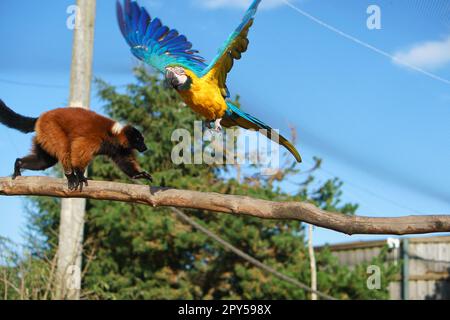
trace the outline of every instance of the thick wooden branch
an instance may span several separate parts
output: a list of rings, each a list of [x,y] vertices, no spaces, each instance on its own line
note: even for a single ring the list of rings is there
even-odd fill
[[[393,234],[397,235],[442,232],[450,232],[450,215],[442,215],[410,216],[385,218],[379,217],[347,216],[342,214],[324,211],[309,203],[295,202],[275,202],[240,196],[182,190],[170,188],[162,188],[110,182],[90,181],[89,186],[81,192],[70,192],[67,188],[67,184],[65,180],[46,177],[20,177],[15,180],[8,178],[0,178],[0,195],[9,196],[29,195],[36,196],[48,196],[66,198],[83,198],[137,203],[157,207],[165,206],[198,209],[240,215],[247,215],[265,219],[283,219],[303,221],[317,226],[348,234]]]

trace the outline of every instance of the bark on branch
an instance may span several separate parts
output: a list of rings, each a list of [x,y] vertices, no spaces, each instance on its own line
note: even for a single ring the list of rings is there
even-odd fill
[[[348,234],[393,234],[397,235],[442,232],[450,232],[450,215],[436,215],[393,217],[386,218],[378,217],[348,216],[337,213],[324,211],[311,204],[302,202],[277,202],[255,199],[250,197],[201,192],[168,188],[162,188],[110,182],[90,181],[89,186],[81,192],[70,192],[67,188],[67,184],[65,180],[46,177],[20,177],[13,181],[11,178],[0,178],[0,195],[9,196],[48,196],[64,198],[83,198],[137,203],[157,207],[164,206],[197,209],[240,215],[247,215],[265,219],[286,219],[303,221],[321,227]]]

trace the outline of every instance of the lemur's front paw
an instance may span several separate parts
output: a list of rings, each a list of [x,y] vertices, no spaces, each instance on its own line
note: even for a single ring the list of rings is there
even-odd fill
[[[145,172],[142,172],[132,177],[132,179],[145,179],[151,181],[149,182],[153,182],[153,178],[152,177],[149,173]]]

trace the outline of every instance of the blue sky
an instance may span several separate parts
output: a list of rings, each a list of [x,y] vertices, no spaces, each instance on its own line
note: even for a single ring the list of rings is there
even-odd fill
[[[302,167],[307,169],[314,155],[324,159],[323,169],[316,173],[320,182],[337,175],[345,182],[343,200],[360,203],[359,215],[396,216],[411,214],[450,214],[450,3],[445,0],[365,1],[299,0],[290,2],[300,10],[287,6],[282,0],[264,0],[251,32],[249,50],[235,66],[228,80],[231,93],[241,95],[244,109],[287,134],[290,123],[298,129],[297,146],[307,162]],[[0,53],[0,97],[14,109],[24,114],[36,116],[43,111],[67,105],[71,55],[72,31],[66,28],[67,9],[74,1],[58,0],[24,1],[1,0],[0,5],[0,38],[3,44]],[[183,32],[206,59],[212,59],[218,48],[238,24],[249,1],[239,0],[140,0],[152,15],[160,17],[164,23]],[[121,85],[133,81],[131,70],[136,63],[120,34],[115,19],[115,0],[98,0],[93,74],[113,84]],[[0,199],[0,235],[20,241],[26,219],[24,198],[4,198]],[[0,126],[0,176],[10,176],[15,158],[24,155],[29,149],[30,137]],[[316,227],[315,244],[378,238],[374,236],[348,236]],[[368,30],[366,23],[368,6],[374,4],[381,8],[381,30]],[[101,111],[102,102],[93,94],[92,109]],[[294,185],[285,184],[286,191],[294,191]]]

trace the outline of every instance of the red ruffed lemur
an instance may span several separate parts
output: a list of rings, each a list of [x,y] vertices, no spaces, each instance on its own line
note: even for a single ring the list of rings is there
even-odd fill
[[[65,174],[68,180],[68,186],[70,190],[83,189],[83,184],[88,185],[87,179],[84,175],[86,168],[96,155],[105,155],[112,159],[119,168],[127,175],[133,179],[145,179],[152,181],[151,175],[141,169],[136,159],[134,149],[140,152],[147,151],[143,135],[135,128],[129,125],[123,126],[117,122],[91,111],[80,108],[59,108],[44,113],[38,118],[26,117],[18,114],[6,106],[4,102],[0,99],[0,123],[24,133],[36,132],[33,142],[31,154],[16,160],[14,168],[13,179],[21,175],[21,169],[36,170],[44,170],[53,166],[59,161],[64,169]]]

